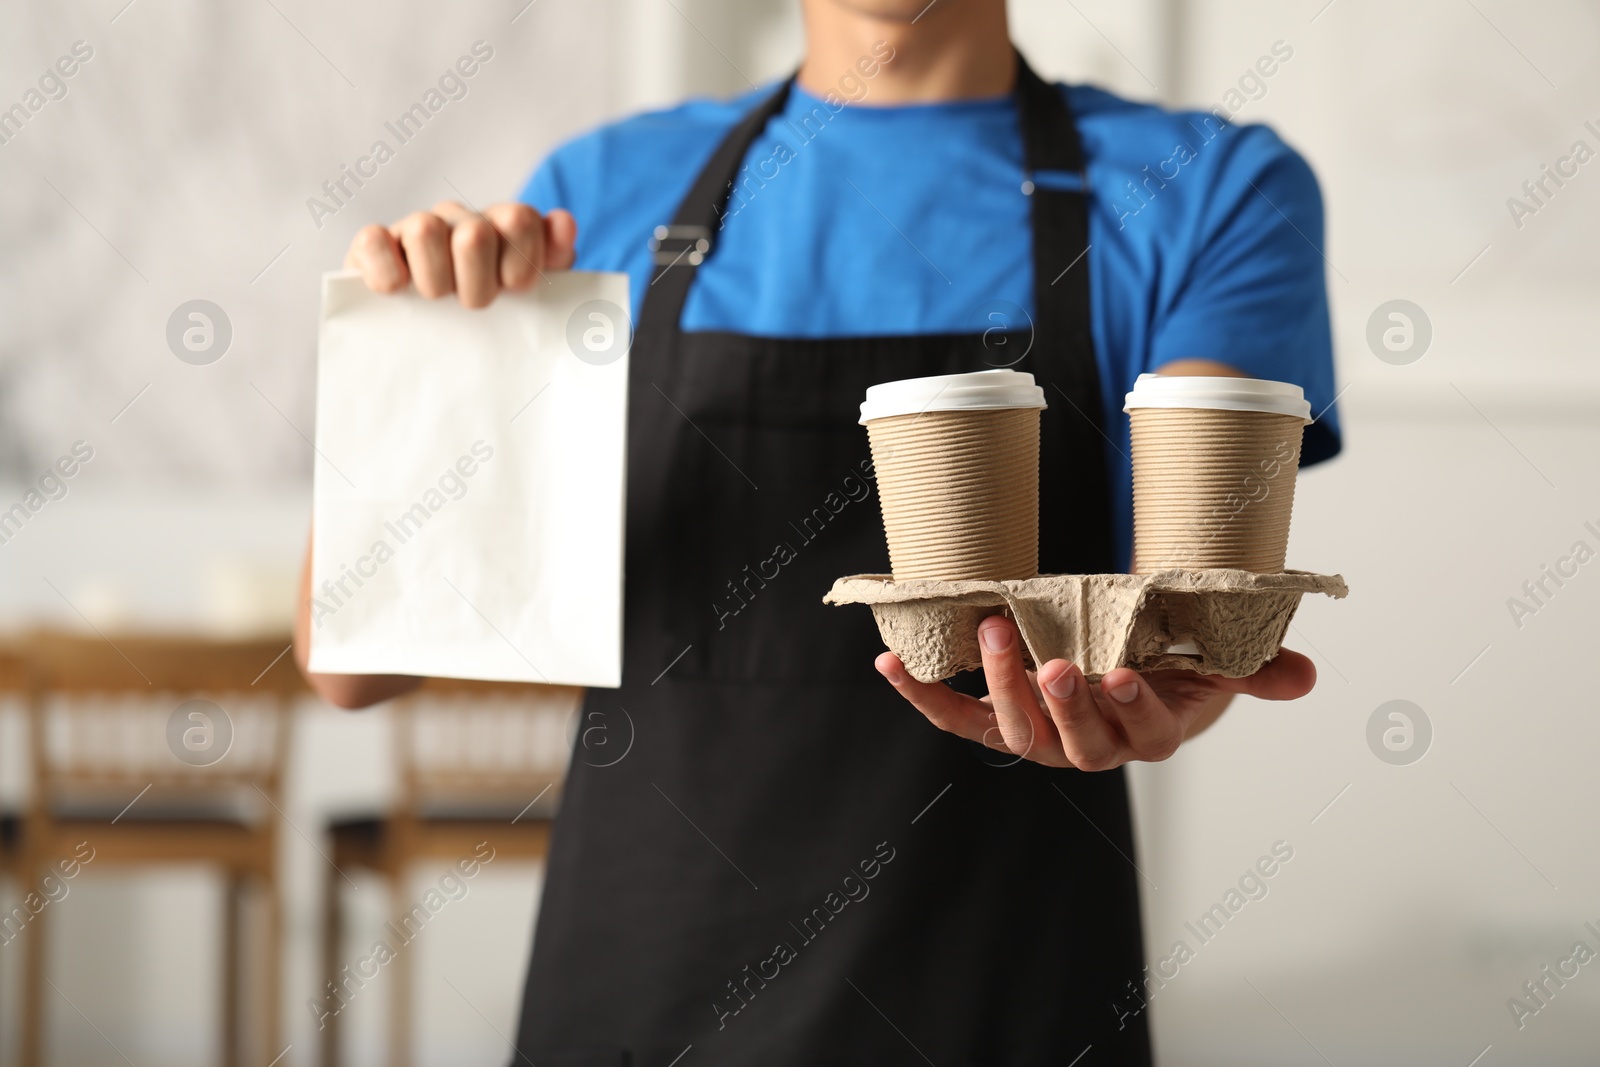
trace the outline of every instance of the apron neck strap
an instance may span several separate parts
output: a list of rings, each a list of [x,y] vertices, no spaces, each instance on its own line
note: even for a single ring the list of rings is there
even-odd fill
[[[1020,53],[1015,53],[1018,112],[1024,151],[1025,190],[1034,197],[1034,233],[1037,300],[1041,307],[1054,295],[1047,288],[1063,273],[1055,262],[1063,256],[1062,265],[1074,262],[1086,248],[1080,196],[1085,189],[1083,153],[1075,121],[1059,91],[1034,72]],[[649,243],[654,263],[650,287],[642,306],[640,328],[676,328],[698,267],[713,253],[734,187],[748,151],[775,116],[782,114],[796,80],[792,74],[743,118],[721,141],[681,202],[671,224],[656,227]],[[1032,178],[1040,171],[1068,173],[1076,177],[1076,189],[1040,189]],[[1045,312],[1047,318],[1064,319],[1086,311],[1086,301],[1070,300],[1074,306],[1059,315]],[[1080,216],[1076,225],[1052,219],[1062,207]],[[1070,207],[1060,201],[1063,196],[1071,198]]]
[[[1040,78],[1018,52],[1016,89],[1023,142],[1025,167],[1029,177],[1040,171],[1056,171],[1082,174],[1085,168],[1082,147],[1075,121],[1058,89]]]
[[[751,146],[774,116],[782,112],[796,78],[792,74],[727,134],[697,176],[689,192],[680,203],[671,225],[656,226],[649,243],[654,263],[650,285],[641,310],[639,328],[676,330],[696,270],[715,245],[736,177]]]

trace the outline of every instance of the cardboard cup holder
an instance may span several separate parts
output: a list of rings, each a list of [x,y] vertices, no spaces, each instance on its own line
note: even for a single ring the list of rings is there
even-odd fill
[[[1119,665],[1139,670],[1183,669],[1229,677],[1253,675],[1276,655],[1303,595],[1315,592],[1342,599],[1349,592],[1343,578],[1289,570],[1271,574],[1229,569],[1168,570],[1151,574],[1043,575],[1023,580],[950,582],[927,579],[896,583],[886,574],[839,578],[823,601],[832,605],[863,604],[871,607],[883,640],[916,679],[925,682],[941,681],[982,665],[977,636],[977,624],[988,615],[1006,614],[1017,621],[1029,669],[1056,658],[1071,660],[1094,682]]]

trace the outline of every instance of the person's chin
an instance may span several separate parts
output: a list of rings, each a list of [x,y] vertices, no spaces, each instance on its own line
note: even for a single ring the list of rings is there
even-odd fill
[[[909,22],[916,19],[931,7],[936,8],[972,2],[972,0],[936,0],[931,4],[926,0],[824,0],[826,2],[857,14],[886,21]]]

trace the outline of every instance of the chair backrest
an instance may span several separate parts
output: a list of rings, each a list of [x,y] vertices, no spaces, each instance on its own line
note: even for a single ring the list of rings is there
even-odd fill
[[[24,741],[17,748],[25,748],[26,729],[27,723],[26,714],[34,688],[28,660],[8,643],[5,647],[0,647],[0,710],[7,714],[20,713],[21,722],[0,721],[0,749],[13,740]],[[8,731],[14,727],[18,729],[14,734]],[[10,814],[9,805],[3,813]],[[0,840],[0,848],[5,843]]]
[[[25,698],[31,691],[31,683],[32,673],[28,666],[28,660],[22,655],[8,649],[0,649],[0,695]]]
[[[408,815],[424,815],[436,812],[515,811],[539,798],[536,811],[552,810],[570,758],[572,730],[584,690],[571,687],[430,679],[421,690],[399,702],[396,708],[397,761],[401,788],[400,809]]]
[[[288,742],[290,700],[306,688],[286,650],[288,639],[221,641],[206,638],[38,633],[25,646],[31,685],[31,760],[35,808],[46,809],[63,799],[121,794],[148,786],[164,796],[260,789],[276,804]]]

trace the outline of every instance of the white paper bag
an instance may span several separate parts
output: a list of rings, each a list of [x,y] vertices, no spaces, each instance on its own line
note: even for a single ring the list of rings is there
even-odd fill
[[[455,299],[425,300],[412,291],[393,295],[372,294],[354,272],[325,275],[319,345],[313,530],[311,671],[337,673],[383,673],[614,687],[620,685],[628,286],[627,275],[561,272],[524,294],[502,294],[488,309],[466,310]]]

